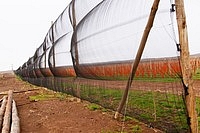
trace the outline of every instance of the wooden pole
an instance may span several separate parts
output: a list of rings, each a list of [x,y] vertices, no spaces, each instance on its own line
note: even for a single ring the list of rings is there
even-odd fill
[[[46,56],[47,52],[46,54],[47,50],[45,50],[44,57],[45,55],[44,63],[44,67],[46,70],[47,66],[46,68],[47,64],[46,66],[46,60],[47,60]]]
[[[114,117],[115,119],[118,118],[119,114],[120,114],[124,106],[127,99],[129,88],[131,87],[132,81],[134,77],[139,63],[141,59],[142,54],[147,40],[148,38],[148,36],[153,25],[154,20],[158,7],[160,0],[154,0],[153,6],[152,6],[149,18],[148,17],[148,21],[143,34],[142,39],[140,43],[140,44],[135,60],[134,60],[132,68],[131,73],[128,80],[125,91],[124,92],[123,96],[119,105],[116,112]]]
[[[55,22],[51,21],[51,26],[52,32],[51,30],[52,36],[52,41],[51,39],[52,45],[52,49],[53,63],[53,68],[55,68],[55,46],[54,42],[55,44],[54,35],[54,31],[53,26],[54,28],[54,23]]]
[[[76,26],[77,24],[76,19],[75,4],[75,0],[72,0],[72,15],[73,23],[72,24],[74,32],[73,39],[72,41],[74,42],[72,42],[75,48],[75,62],[76,66],[79,66],[79,57],[78,53],[77,38]]]
[[[5,112],[4,117],[3,125],[2,132],[3,133],[9,133],[10,131],[11,116],[12,101],[12,96],[13,98],[12,94],[13,96],[13,92],[14,91],[10,90],[8,92],[8,98]]]
[[[198,125],[196,109],[196,104],[193,85],[191,68],[190,63],[190,57],[188,43],[187,27],[186,20],[185,12],[184,7],[184,1],[182,0],[175,0],[176,10],[177,19],[179,36],[180,46],[180,55],[181,67],[183,79],[184,89],[185,93],[184,95],[186,106],[188,117],[188,124],[190,128],[190,132],[194,133],[198,133]]]
[[[16,106],[16,102],[13,100],[12,105],[12,120],[11,129],[10,133],[20,133],[20,119],[19,119],[17,110]]]
[[[53,44],[52,47],[53,60],[53,68],[55,68],[55,44]]]
[[[72,0],[72,25],[74,32],[76,28],[77,23],[76,25],[76,18],[75,5],[75,0]]]
[[[72,17],[72,21],[73,31],[74,31],[72,39],[71,44],[71,50],[70,50],[73,63],[74,71],[75,69],[76,76],[79,76],[80,75],[79,68],[79,56],[78,52],[77,37],[77,33],[76,29],[77,29],[76,12],[75,7],[76,3],[75,1],[77,0],[72,0],[72,15],[71,19]],[[72,48],[73,48],[75,49],[72,50]]]
[[[3,99],[0,110],[0,131],[2,129],[3,117],[5,112],[7,100],[7,96],[4,96]]]

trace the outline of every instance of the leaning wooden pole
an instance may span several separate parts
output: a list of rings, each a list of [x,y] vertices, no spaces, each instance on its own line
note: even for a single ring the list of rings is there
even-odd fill
[[[148,36],[153,25],[154,20],[158,7],[160,0],[154,0],[153,6],[152,6],[149,18],[148,17],[148,21],[143,34],[142,39],[140,43],[140,45],[135,59],[133,63],[132,69],[127,83],[125,90],[123,94],[123,96],[119,105],[116,112],[114,117],[115,119],[118,118],[118,117],[122,110],[126,102],[128,95],[129,88],[131,87],[132,81],[134,77],[139,63],[141,59],[142,54],[145,47],[146,42],[148,38]]]
[[[178,27],[179,36],[180,46],[180,58],[183,80],[184,87],[185,93],[184,95],[186,106],[188,117],[188,123],[190,128],[190,132],[194,133],[198,133],[198,125],[196,109],[195,92],[193,87],[192,74],[190,63],[190,57],[188,43],[187,26],[186,21],[186,17],[184,7],[184,1],[182,0],[175,0],[176,11]]]

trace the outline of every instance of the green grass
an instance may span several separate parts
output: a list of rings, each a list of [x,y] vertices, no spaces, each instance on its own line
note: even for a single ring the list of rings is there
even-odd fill
[[[145,77],[147,78],[143,77],[139,78],[141,77],[136,78],[134,79],[140,81],[144,81],[151,82],[149,81],[154,82],[177,82],[182,80],[178,77],[163,77],[165,78],[159,77],[154,78],[150,77]]]
[[[51,99],[55,99],[55,96],[51,94],[40,94],[33,96],[29,96],[30,101],[42,101]]]
[[[127,103],[126,113],[127,115],[135,118],[148,124],[149,123],[155,123],[156,127],[164,130],[168,128],[164,126],[167,125],[171,125],[177,129],[175,130],[184,130],[184,131],[188,129],[185,115],[185,111],[184,104],[182,100],[181,96],[176,95],[157,92],[131,90],[129,92],[128,105]],[[122,96],[123,92],[123,90],[100,87],[89,85],[79,85],[80,93],[80,98],[89,101],[93,103],[86,106],[91,110],[101,110],[106,112],[108,108],[109,109],[116,110],[118,106]],[[35,96],[29,96],[30,100],[38,101],[39,100],[46,100],[58,98],[62,100],[63,99],[67,96],[63,94],[65,93],[57,93],[55,94],[39,94]],[[76,96],[77,86],[72,84],[72,83],[63,84],[63,86],[66,86],[72,88],[68,90],[65,92]],[[199,105],[197,109],[197,111],[200,107],[200,101],[197,105]],[[200,116],[200,112],[198,115]]]
[[[124,121],[128,121],[133,120],[133,118],[129,116],[124,116]]]
[[[100,110],[101,108],[99,105],[92,103],[88,105],[87,104],[87,108],[93,111],[96,110]]]
[[[142,131],[141,127],[138,125],[134,125],[136,126],[132,126],[132,132],[135,133],[141,133]]]
[[[162,129],[167,131],[169,127],[174,129],[174,131],[187,131],[188,128],[186,120],[184,103],[183,102],[182,97],[174,94],[156,92],[148,91],[142,91],[130,90],[129,95],[128,102],[126,110],[126,115],[130,116],[146,123],[154,123],[155,127]],[[124,90],[107,88],[103,87],[81,84],[77,85],[73,83],[62,82],[62,87],[64,87],[64,92],[75,96],[77,95],[77,87],[80,91],[80,98],[89,101],[93,104],[86,106],[91,110],[102,110],[107,111],[107,109],[116,110],[118,106],[122,96]],[[62,94],[57,96],[47,95],[37,95],[31,99],[36,99],[42,100],[54,98],[64,99],[66,97]],[[161,82],[178,81],[179,79],[168,78],[164,80],[160,78],[156,78],[155,82]],[[200,123],[200,99],[198,97],[197,102],[197,108],[199,123]],[[199,125],[200,130],[200,124]]]
[[[193,79],[200,80],[200,68],[198,68],[193,76]]]
[[[200,100],[199,96],[196,100],[196,108],[198,119],[198,128],[200,132]]]
[[[137,77],[137,76],[133,79],[135,80],[142,81],[146,82],[144,81],[159,82],[170,82],[181,81],[180,77],[177,76],[179,75],[172,77],[168,76],[164,77],[158,76],[155,77],[151,76]],[[127,81],[128,79],[127,75],[126,77],[121,76],[113,77],[109,77],[103,76],[105,77],[99,77],[99,79],[104,80],[115,80],[124,81],[122,80]]]
[[[181,130],[186,130],[187,128],[187,124],[185,115],[185,111],[184,104],[182,100],[181,96],[180,96],[173,94],[169,94],[157,92],[140,91],[136,91],[131,90],[129,93],[128,106],[127,104],[126,114],[130,116],[145,122],[150,123],[158,123],[158,127],[160,128],[164,128],[165,129],[167,127],[162,127],[162,125],[173,125],[176,129]],[[82,85],[80,86],[81,98],[100,105],[104,107],[109,109],[116,110],[121,99],[123,92],[122,90],[116,89],[112,89],[100,87],[91,86],[87,85]],[[93,105],[91,109],[95,109],[99,107],[97,107]]]
[[[67,98],[69,96],[67,94],[61,93],[50,94],[46,93],[40,93],[42,94],[38,94],[33,96],[29,96],[29,100],[32,101],[40,101],[49,100],[56,99],[63,100]]]

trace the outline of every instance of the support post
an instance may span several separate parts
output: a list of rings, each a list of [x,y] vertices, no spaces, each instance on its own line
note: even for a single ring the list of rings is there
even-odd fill
[[[79,66],[79,60],[78,51],[78,47],[76,41],[77,43],[77,37],[76,33],[77,35],[76,28],[77,23],[76,20],[75,3],[75,0],[72,0],[72,14],[73,24],[72,22],[74,32],[73,39],[73,44],[75,48],[75,62],[76,66]]]
[[[187,26],[186,21],[186,17],[184,7],[184,1],[182,0],[175,0],[176,11],[178,27],[179,36],[180,46],[180,57],[181,67],[184,89],[185,93],[184,96],[188,118],[188,123],[190,130],[190,132],[194,133],[198,133],[198,123],[197,119],[195,95],[195,91],[193,87],[192,73],[191,68],[190,61],[190,57],[188,43]]]
[[[117,119],[119,114],[120,114],[126,102],[128,94],[129,88],[131,87],[132,81],[134,77],[139,63],[141,59],[142,54],[145,47],[146,42],[148,38],[148,36],[153,25],[154,20],[158,7],[160,0],[154,0],[153,7],[152,5],[151,11],[149,16],[148,21],[143,34],[140,44],[135,60],[134,59],[133,64],[131,72],[129,76],[129,77],[124,93],[120,103],[115,114],[114,118]]]
[[[53,68],[55,68],[55,46],[54,42],[55,44],[54,35],[54,28],[53,30],[54,23],[55,22],[51,21],[51,26],[52,32],[51,30],[52,36],[52,41],[51,39],[52,44],[52,48],[53,60]]]
[[[44,57],[45,55],[44,63],[44,67],[46,70],[47,66],[46,68],[47,65],[46,64],[47,57],[46,59],[46,54],[47,50],[46,49],[44,55],[45,53]]]

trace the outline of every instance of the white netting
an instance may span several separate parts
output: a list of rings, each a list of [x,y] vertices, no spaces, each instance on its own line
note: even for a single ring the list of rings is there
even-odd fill
[[[71,57],[70,48],[71,40],[72,32],[70,33],[69,34],[64,36],[58,40],[55,44],[55,65],[58,66],[71,66],[73,65]]]
[[[130,60],[134,59],[140,43],[142,36],[151,9],[152,1],[148,1],[144,0],[136,1],[128,0],[124,1],[118,0],[106,0],[96,8],[82,21],[80,23],[77,27],[76,35],[74,33],[75,39],[76,44],[78,47],[78,59],[80,64],[95,63],[109,62],[118,61]],[[148,40],[146,45],[145,52],[143,57],[149,58],[153,58],[155,57],[159,58],[164,57],[171,57],[176,55],[176,45],[173,39],[173,29],[170,14],[171,3],[168,1],[161,1],[154,23],[154,26],[151,32]],[[75,59],[75,47],[72,47],[73,54]]]
[[[76,24],[78,24],[83,18],[84,17],[96,6],[104,0],[83,0],[85,1],[81,0],[75,0],[75,12]]]
[[[65,35],[70,33],[70,31],[71,33],[73,29],[70,21],[69,14],[69,5],[57,19],[52,26],[53,30],[53,37],[54,43],[64,36]]]
[[[58,18],[52,26],[53,30],[48,31],[52,33],[48,33],[53,35],[53,43],[54,47],[50,47],[53,48],[50,53],[49,60],[51,65],[54,65],[54,67],[67,66],[72,66],[73,62],[72,64],[70,49],[71,45],[71,38],[73,33],[73,29],[72,25],[73,21],[72,14],[72,2],[63,12]],[[88,14],[89,11],[93,9],[96,5],[102,1],[103,0],[89,0],[85,1],[77,0],[75,2],[75,12],[76,24],[78,24],[83,17]]]

